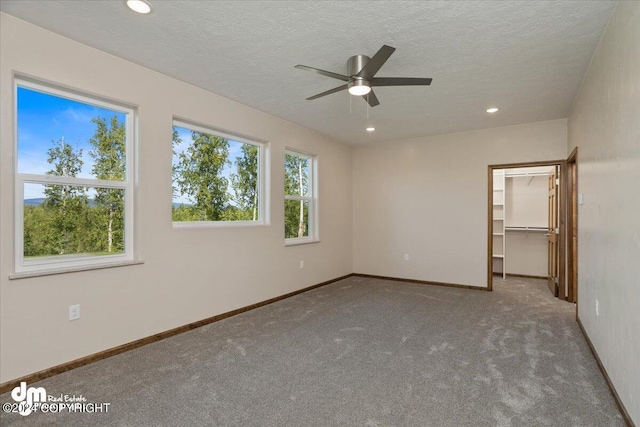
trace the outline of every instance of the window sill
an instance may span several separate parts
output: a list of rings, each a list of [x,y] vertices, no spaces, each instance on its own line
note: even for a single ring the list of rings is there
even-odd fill
[[[135,260],[133,261],[126,261],[103,264],[88,265],[73,267],[68,267],[53,269],[46,269],[35,271],[17,272],[9,275],[9,280],[13,280],[36,277],[46,276],[71,273],[83,271],[87,271],[121,267],[144,264],[144,260]]]
[[[243,221],[220,221],[216,222],[212,221],[185,221],[183,222],[172,222],[172,227],[175,229],[204,228],[222,228],[245,227],[257,227],[270,225],[265,222]]]
[[[320,239],[299,239],[301,240],[295,239],[291,239],[293,240],[285,240],[285,246],[294,246],[310,244],[320,243]]]

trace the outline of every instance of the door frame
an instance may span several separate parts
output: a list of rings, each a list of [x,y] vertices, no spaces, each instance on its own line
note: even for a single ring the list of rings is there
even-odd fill
[[[567,190],[567,160],[558,160],[527,162],[488,165],[488,190],[487,209],[488,213],[487,240],[487,291],[493,291],[493,262],[492,258],[493,250],[493,171],[497,169],[506,169],[521,168],[543,166],[560,166],[560,183],[559,188],[560,192],[559,207],[559,226],[560,230],[559,239],[559,278],[558,288],[564,296],[560,299],[566,299],[565,287],[566,273],[566,234]]]
[[[560,272],[560,266],[559,264],[561,256],[559,245],[560,232],[559,228],[560,220],[560,212],[559,201],[562,191],[560,187],[560,177],[561,169],[559,166],[555,166],[552,173],[548,176],[548,216],[547,221],[548,225],[547,240],[547,257],[548,261],[547,270],[547,285],[555,297],[559,297],[560,293],[560,284],[559,280]],[[566,293],[566,289],[563,289],[563,297]]]
[[[578,200],[578,165],[577,161],[578,149],[576,146],[567,159],[567,258],[567,288],[568,292],[567,299],[568,301],[577,303],[578,297]]]

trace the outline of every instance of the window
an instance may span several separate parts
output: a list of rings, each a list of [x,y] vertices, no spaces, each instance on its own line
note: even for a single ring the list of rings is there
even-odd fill
[[[25,80],[16,79],[17,143],[16,206],[16,272],[24,272],[107,264],[133,260],[133,157],[134,113],[132,109],[94,98]]]
[[[172,219],[174,226],[193,225],[257,225],[266,223],[263,196],[265,144],[259,143],[180,121],[174,121],[172,142],[173,148],[172,173],[173,177]]]
[[[284,203],[285,219],[285,240],[287,244],[296,244],[317,241],[317,217],[316,212],[317,206],[315,184],[315,175],[316,157],[287,149],[285,153],[284,169],[285,173],[285,199]]]

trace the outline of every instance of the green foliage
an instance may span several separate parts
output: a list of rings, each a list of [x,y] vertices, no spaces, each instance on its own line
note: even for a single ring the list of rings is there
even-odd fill
[[[58,142],[52,141],[53,147],[47,151],[49,164],[53,164],[54,169],[48,171],[47,175],[66,177],[75,177],[81,170],[83,163],[81,159],[82,155],[82,150],[75,151],[71,145],[65,142],[63,137]],[[60,209],[63,216],[66,209],[78,199],[86,199],[84,188],[72,186],[48,185],[44,191],[46,198],[46,205]]]
[[[45,200],[40,206],[24,206],[24,257],[82,254],[99,254],[120,253],[124,251],[124,189],[97,189],[93,200],[89,199],[87,187],[51,184],[44,187]],[[91,121],[97,126],[94,135],[89,141],[93,148],[90,153],[95,160],[92,172],[98,179],[121,180],[125,179],[125,126],[114,116],[108,124],[104,118],[95,118]],[[67,177],[76,177],[83,167],[82,150],[74,150],[72,146],[62,139],[56,142],[52,140],[52,146],[47,152],[48,162],[54,167],[46,174]]]
[[[54,165],[54,169],[47,172],[48,175],[71,177],[75,177],[80,172],[84,162],[81,160],[82,154],[82,149],[75,151],[71,145],[65,142],[64,138],[62,138],[57,142],[52,141],[53,147],[47,150],[48,157],[47,162]]]
[[[172,132],[172,152],[174,160],[177,156],[176,147],[182,143],[182,139],[179,136],[178,131],[174,125]],[[172,178],[174,183],[172,186],[172,197],[174,198],[178,195],[179,191],[175,184],[179,171],[177,165],[173,164],[172,167]],[[173,221],[178,221],[177,219],[173,218]]]
[[[221,173],[225,166],[229,163],[228,159],[229,143],[225,138],[199,132],[193,131],[192,136],[193,143],[183,152],[178,155],[178,160],[174,170],[174,182],[180,195],[185,195],[194,201],[194,206],[198,213],[200,220],[217,221],[222,219],[222,213],[229,199],[227,192],[228,181]]]
[[[308,195],[309,175],[309,158],[294,155],[286,153],[285,156],[285,194],[290,195]]]
[[[200,214],[197,208],[193,207],[195,206],[181,204],[183,205],[173,206],[172,211],[172,221],[196,221],[200,220]]]
[[[108,124],[106,118],[98,117],[94,118],[90,121],[96,125],[96,129],[94,135],[89,141],[93,148],[89,153],[94,160],[92,171],[96,178],[105,180],[122,181],[125,179],[126,132],[125,124],[118,121],[118,116],[113,116]]]
[[[309,194],[309,159],[304,157],[289,154],[285,154],[285,195],[306,196]],[[289,238],[304,237],[309,235],[309,207],[308,202],[293,200],[285,200],[285,238]]]
[[[60,255],[60,251],[64,253],[65,248],[61,251],[59,240],[59,235],[53,223],[56,214],[55,210],[42,206],[24,206],[24,256],[29,257],[51,255]]]
[[[254,221],[258,220],[258,147],[250,144],[243,144],[241,148],[242,152],[242,157],[236,158],[235,163],[237,170],[231,177],[232,188],[234,193],[232,199],[235,204],[237,218],[241,220],[249,220]]]
[[[94,135],[89,141],[93,148],[89,153],[94,160],[92,172],[97,179],[119,181],[124,181],[126,172],[126,133],[125,124],[118,121],[117,116],[113,116],[108,124],[105,118],[98,117],[91,120],[97,126]],[[97,217],[98,230],[102,230],[101,234],[107,243],[106,252],[124,252],[124,191],[109,189],[96,189],[95,204],[104,214]]]
[[[292,238],[305,237],[309,235],[309,225],[308,221],[309,217],[309,205],[307,201],[285,200],[285,238]]]
[[[232,162],[229,158],[230,142],[226,139],[218,136],[195,131],[191,132],[192,143],[180,153],[176,148],[183,142],[175,126],[173,130],[172,143],[174,160],[172,168],[173,184],[172,192],[174,200],[181,196],[186,196],[192,202],[172,207],[172,220],[177,222],[182,221],[258,221],[258,167],[259,147],[249,144],[241,144],[242,154]],[[235,172],[230,174],[224,169],[235,165]]]
[[[81,187],[65,185],[46,185],[44,191],[46,198],[42,209],[38,210],[34,207],[30,207],[24,211],[25,227],[25,255],[62,255],[70,253],[77,253],[84,249],[84,240],[77,236],[82,229],[77,227],[77,223],[84,223],[88,200],[85,189]],[[48,157],[47,162],[53,165],[53,169],[48,171],[48,175],[67,177],[75,177],[81,170],[83,162],[81,158],[82,150],[76,150],[62,138],[58,142],[52,141],[53,146],[47,151]]]

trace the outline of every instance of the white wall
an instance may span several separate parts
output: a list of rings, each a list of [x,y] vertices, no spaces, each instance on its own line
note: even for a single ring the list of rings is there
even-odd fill
[[[351,149],[316,133],[62,37],[1,13],[0,55],[1,127],[0,244],[0,383],[134,340],[347,274],[352,273],[351,246]],[[29,75],[138,106],[139,122],[138,255],[145,263],[141,265],[9,281],[13,268],[13,197],[12,72]],[[173,115],[270,142],[271,158],[271,225],[262,227],[205,229],[171,229],[171,128]],[[285,145],[319,155],[320,243],[284,248],[283,203],[283,158]],[[67,321],[69,304],[82,304],[82,319],[72,322]],[[305,260],[305,270],[298,269],[301,258]]]
[[[508,274],[514,274],[543,277],[546,277],[548,273],[548,239],[545,233],[537,231],[512,231],[506,230],[506,270]]]
[[[505,185],[505,225],[509,227],[521,227],[525,226],[548,227],[548,176],[536,176],[534,177],[507,177]]]
[[[569,148],[578,147],[578,191],[584,195],[584,204],[579,206],[578,231],[579,244],[578,281],[578,314],[622,400],[635,423],[640,424],[640,2],[620,2],[605,32],[577,98],[569,123]],[[596,299],[599,303],[599,317],[595,312]]]
[[[567,121],[563,119],[550,121],[391,142],[353,149],[354,272],[450,283],[483,287],[487,287],[487,185],[488,165],[533,161],[566,159]],[[402,258],[405,253],[409,253],[409,262]]]

